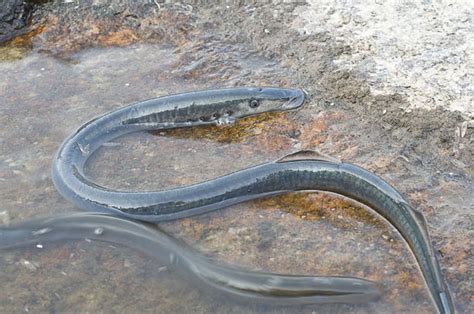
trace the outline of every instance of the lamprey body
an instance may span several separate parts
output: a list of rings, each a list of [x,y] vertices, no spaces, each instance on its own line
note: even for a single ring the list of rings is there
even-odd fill
[[[21,223],[16,226],[0,227],[0,249],[9,249],[32,244],[45,243],[64,240],[89,239],[123,245],[142,252],[181,273],[187,279],[192,278],[198,285],[200,280],[218,292],[227,293],[228,297],[259,303],[264,302],[291,304],[304,304],[349,302],[353,303],[366,302],[378,298],[380,294],[374,283],[366,280],[348,277],[319,277],[284,275],[249,271],[229,266],[218,264],[196,252],[184,243],[172,237],[154,225],[142,223],[114,216],[94,213],[72,213],[37,219]]]
[[[235,119],[268,111],[297,109],[304,102],[304,93],[299,90],[267,88],[239,88],[190,93],[159,98],[136,104],[114,111],[87,123],[63,143],[53,162],[52,178],[60,193],[83,209],[119,215],[133,219],[156,222],[181,218],[204,213],[245,201],[292,191],[317,190],[332,192],[354,199],[374,209],[394,226],[408,243],[417,260],[439,313],[452,313],[454,308],[431,243],[423,216],[409,205],[397,191],[379,177],[357,166],[316,156],[311,152],[301,152],[286,157],[279,161],[264,164],[232,173],[206,182],[164,191],[134,192],[115,191],[95,184],[86,178],[82,169],[90,155],[105,142],[127,133],[144,130],[186,127],[208,124],[232,123]]]

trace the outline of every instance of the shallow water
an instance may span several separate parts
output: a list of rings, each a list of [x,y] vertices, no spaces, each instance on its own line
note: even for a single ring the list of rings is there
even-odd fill
[[[172,270],[143,254],[121,246],[92,242],[85,240],[0,253],[0,280],[3,284],[0,294],[0,312],[40,311],[207,312],[356,312],[397,312],[415,308],[422,312],[434,312],[432,304],[415,261],[401,237],[375,214],[343,200],[317,193],[300,193],[242,204],[206,215],[160,224],[164,229],[217,260],[254,269],[283,273],[357,276],[380,282],[384,292],[381,301],[363,305],[319,305],[300,307],[243,304],[214,295],[204,288],[192,286]],[[132,102],[167,94],[221,86],[256,85],[291,86],[292,72],[270,60],[257,56],[243,46],[216,44],[201,51],[191,47],[179,50],[166,46],[138,45],[125,48],[89,49],[62,59],[34,52],[19,60],[0,63],[0,179],[1,219],[16,222],[28,218],[78,210],[55,191],[50,175],[51,158],[62,140],[83,123],[97,115]],[[133,134],[117,140],[100,150],[92,160],[86,171],[96,182],[111,187],[134,190],[167,188],[197,182],[263,162],[273,160],[301,148],[309,133],[315,132],[310,142],[313,146],[326,135],[317,125],[325,120],[308,106],[299,112],[267,115],[239,122],[234,126]],[[306,123],[314,124],[305,132]]]

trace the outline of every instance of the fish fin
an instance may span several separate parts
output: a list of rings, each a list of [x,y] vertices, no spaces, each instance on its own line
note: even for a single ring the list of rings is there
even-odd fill
[[[427,222],[423,214],[419,210],[412,208],[412,210],[417,221],[423,226],[424,230],[428,230],[427,227]]]
[[[423,214],[423,213],[407,204],[404,205],[409,207],[413,213],[417,222],[418,222],[421,227],[425,240],[428,244],[428,251],[430,256],[436,260],[440,260],[436,253],[428,231],[428,227],[427,222]]]
[[[423,213],[418,210],[411,207],[411,209],[414,214],[415,218],[420,225],[421,225],[427,241],[428,241],[430,245],[429,246],[431,249],[433,255],[434,250],[431,242],[431,238],[429,234],[428,229],[427,221],[423,214]]]
[[[335,158],[321,153],[315,150],[299,150],[301,151],[294,152],[287,155],[275,161],[278,163],[288,162],[290,161],[311,160],[325,161],[327,162],[340,163],[341,161]]]

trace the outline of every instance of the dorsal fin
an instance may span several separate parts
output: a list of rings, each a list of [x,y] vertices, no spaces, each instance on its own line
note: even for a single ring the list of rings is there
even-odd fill
[[[302,150],[295,152],[287,155],[275,161],[278,163],[288,162],[290,161],[311,160],[325,161],[327,162],[340,163],[341,161],[333,157],[326,155],[314,150]]]
[[[428,240],[430,238],[429,236],[427,222],[423,214],[423,213],[409,205],[408,203],[404,202],[403,201],[401,205],[405,207],[407,211],[413,213],[413,215],[418,224],[422,227],[422,230],[425,236]]]
[[[428,249],[429,254],[431,258],[435,259],[439,258],[439,252],[435,251],[435,250],[431,242],[431,238],[428,231],[427,222],[423,214],[419,210],[415,209],[410,206],[411,209],[418,223],[421,227],[423,236],[428,245],[427,247]]]
[[[412,210],[416,219],[420,225],[422,225],[425,231],[427,230],[427,223],[425,218],[423,214],[418,210],[414,208],[412,208]]]

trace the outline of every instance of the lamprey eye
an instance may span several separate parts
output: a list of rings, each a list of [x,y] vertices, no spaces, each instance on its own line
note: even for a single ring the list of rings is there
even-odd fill
[[[259,105],[259,101],[255,99],[253,99],[249,101],[249,106],[252,108],[257,108]]]

